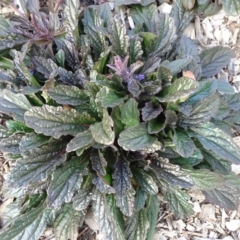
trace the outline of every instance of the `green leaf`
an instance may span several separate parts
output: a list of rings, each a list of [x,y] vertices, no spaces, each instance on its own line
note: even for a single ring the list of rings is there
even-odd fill
[[[106,180],[105,177],[101,176],[102,175],[93,174],[93,178],[92,182],[101,193],[105,193],[109,194],[111,193],[115,193],[115,189],[111,186],[109,184]]]
[[[76,29],[78,22],[78,16],[79,18],[78,10],[80,5],[78,0],[67,0],[69,1],[65,1],[65,5],[63,9],[64,9],[64,20],[66,21],[65,24],[67,25],[67,29],[71,31],[74,31]]]
[[[123,97],[124,96],[121,96],[114,91],[110,89],[109,88],[104,86],[101,90],[97,93],[96,98],[97,101],[101,102],[102,107],[105,108],[111,107],[112,108],[121,104],[127,97],[127,95]]]
[[[220,72],[220,70],[226,66],[230,61],[230,60],[233,56],[233,51],[229,48],[227,47],[217,46],[205,50],[200,54],[202,70],[202,77],[210,77]]]
[[[155,1],[153,0],[139,0],[141,1],[137,0],[130,0],[126,2],[127,1],[121,0],[116,0],[115,2],[115,6],[127,5],[136,4],[141,4],[142,6],[146,6],[153,2]]]
[[[92,188],[93,190],[92,181],[92,175],[90,174],[89,173],[86,179],[83,183],[81,187],[77,193],[73,198],[72,200],[73,202],[73,208],[78,211],[86,209],[90,203],[92,199]]]
[[[52,180],[47,191],[48,195],[48,200],[47,198],[48,205],[49,207],[54,208],[60,207],[63,203],[68,203],[71,201],[75,191],[79,189],[83,180],[83,175],[86,175],[88,171],[87,170],[88,160],[87,162],[86,158],[81,159],[80,157],[75,157],[68,162],[60,168],[54,171],[53,175],[52,176]]]
[[[57,74],[58,67],[52,59],[47,59],[43,57],[34,56],[32,59],[32,61],[35,66],[37,71],[44,75],[45,78],[47,79],[54,78]]]
[[[106,195],[101,193],[97,190],[95,196],[96,194],[95,200],[93,206],[93,211],[95,219],[98,223],[100,232],[104,235],[105,239],[111,240],[115,240],[117,239],[121,240],[125,240],[124,235],[122,231],[121,223],[119,223],[118,218],[120,214],[117,211],[116,207],[113,207],[113,204],[108,202],[106,198]]]
[[[157,158],[153,156],[151,160],[150,167],[155,173],[157,177],[159,180],[163,180],[169,183],[169,184],[179,186],[185,188],[189,188],[193,186],[195,184],[194,183],[191,177],[186,173],[182,170],[180,168],[178,165],[174,165],[170,163],[169,164],[169,160],[165,158]]]
[[[154,180],[153,179],[148,173],[143,170],[139,168],[132,167],[131,169],[132,171],[133,177],[142,189],[143,190],[148,193],[148,194],[153,195],[158,193],[158,187]]]
[[[107,162],[106,159],[105,159],[103,154],[100,150],[96,149],[92,149],[90,156],[91,164],[92,164],[92,168],[99,174],[103,176],[107,174],[106,173],[105,167],[107,166]]]
[[[148,122],[147,130],[148,128],[148,133],[153,134],[155,134],[159,132],[165,128],[165,123],[161,123],[158,119],[153,119]]]
[[[112,176],[113,180],[113,186],[116,191],[116,195],[120,198],[122,198],[126,195],[128,191],[131,187],[131,180],[132,174],[130,169],[129,166],[130,163],[127,161],[123,155],[119,155],[116,162],[114,166],[115,168],[115,170]]]
[[[15,218],[13,223],[11,227],[7,229],[6,229],[0,233],[0,239],[3,240],[11,240],[16,239],[14,240],[31,239],[39,239],[42,233],[43,233],[49,222],[49,218],[52,214],[51,210],[45,209],[45,206],[41,205],[36,208],[20,216]]]
[[[1,125],[0,126],[0,141],[3,139],[7,138],[12,135],[12,132],[11,132],[5,127]]]
[[[149,228],[147,233],[147,237],[146,240],[152,240],[155,233],[156,226],[158,221],[159,207],[159,203],[157,195],[153,195],[155,196],[149,196],[149,198],[147,204],[147,216],[149,224]]]
[[[230,108],[235,111],[236,111],[240,110],[240,93],[234,93],[236,94],[229,95],[225,94],[222,96],[222,100],[226,103],[227,103]]]
[[[195,128],[190,128],[196,133],[195,136],[198,139],[205,149],[210,150],[214,152],[219,156],[233,163],[238,164],[240,163],[240,150],[237,145],[233,141],[231,136],[230,136],[220,129],[214,126],[214,124],[210,123],[205,123],[200,126]]]
[[[15,120],[24,122],[24,118],[23,117],[25,112],[31,108],[31,105],[28,100],[25,96],[21,94],[17,94],[10,91],[6,89],[4,89],[2,93],[3,93],[1,97],[0,98],[0,111],[7,114],[12,114]]]
[[[175,188],[171,187],[169,188],[168,188],[165,194],[165,199],[168,203],[168,205],[169,209],[173,212],[176,218],[185,218],[190,216],[194,214],[193,207],[193,206],[189,201],[190,197],[182,190],[178,188]]]
[[[163,110],[161,106],[161,105],[154,106],[152,102],[146,102],[145,105],[146,106],[142,108],[142,117],[144,121],[148,121],[157,117]]]
[[[128,54],[129,39],[128,35],[126,33],[126,27],[116,18],[113,19],[112,28],[112,50],[115,55],[119,55],[122,57],[126,56],[127,52]]]
[[[93,137],[92,139],[92,135],[90,131],[91,130],[86,130],[86,131],[78,133],[68,144],[66,150],[68,152],[77,151],[75,150],[84,149],[90,147],[94,142]]]
[[[192,140],[184,131],[180,130],[176,130],[173,138],[173,142],[175,146],[176,152],[180,154],[182,157],[187,158],[192,156],[194,151],[197,148]]]
[[[81,211],[76,211],[73,207],[71,203],[67,204],[66,204],[62,207],[60,212],[56,218],[53,225],[53,230],[55,235],[55,239],[57,240],[76,239],[77,239],[78,235],[78,231],[79,227],[81,227],[84,220],[84,213]]]
[[[218,85],[218,92],[220,92],[222,94],[231,94],[231,95],[235,93],[235,88],[228,82],[227,82],[224,80],[218,79],[220,80],[214,80],[217,81]]]
[[[134,98],[130,98],[125,104],[124,103],[121,109],[121,120],[122,122],[127,128],[132,126],[136,126],[139,122],[139,114],[138,107],[137,109],[138,104]]]
[[[10,131],[14,133],[28,133],[33,131],[33,130],[25,125],[25,123],[13,120],[8,120],[6,123],[6,125],[9,130]]]
[[[89,101],[89,98],[86,93],[82,90],[74,86],[60,85],[58,85],[53,87],[48,90],[48,95],[49,93],[50,97],[54,99],[57,103],[61,104],[65,104],[75,106],[83,104]]]
[[[123,149],[129,151],[127,150],[133,151],[144,150],[144,149],[152,147],[156,141],[156,138],[155,138],[148,134],[146,126],[146,124],[142,123],[138,125],[133,127],[130,127],[122,132],[121,132],[119,136],[118,143]]]
[[[65,62],[65,54],[63,50],[61,49],[56,53],[55,57],[57,64],[61,66],[60,67],[64,68]]]
[[[112,130],[113,125],[113,121],[111,117],[109,116],[107,111],[105,110],[103,110],[103,117],[102,122],[96,123],[93,125],[91,125],[90,129],[94,140],[98,143],[106,145],[110,145],[114,142],[115,134]]]
[[[103,73],[105,67],[109,56],[110,51],[106,51],[106,52],[101,53],[100,58],[95,64],[93,68],[95,70],[99,73]]]
[[[141,57],[143,53],[142,47],[141,45],[141,41],[137,38],[130,38],[129,41],[129,52],[130,64],[137,62]]]
[[[238,208],[239,204],[239,200],[240,194],[239,186],[240,180],[239,182],[239,177],[234,178],[230,175],[225,175],[227,176],[222,176],[224,177],[226,181],[225,181],[224,185],[212,190],[203,191],[204,196],[205,196],[207,201],[214,204],[218,205],[222,208],[224,208],[228,210],[234,210]]]
[[[223,7],[225,12],[229,15],[240,15],[240,2],[237,0],[222,0]]]
[[[84,131],[91,124],[96,121],[86,113],[80,113],[73,109],[68,110],[62,107],[57,107],[45,105],[42,107],[34,107],[30,109],[30,110],[26,112],[24,117],[27,125],[35,130],[35,132],[43,134],[47,136],[52,136],[59,139],[62,135],[76,135],[77,132]]]
[[[17,85],[18,83],[16,75],[13,71],[8,69],[6,70],[4,70],[0,69],[0,80],[1,82],[10,83]]]
[[[144,208],[146,200],[147,200],[148,196],[148,194],[139,187],[138,187],[135,199],[135,207],[136,211],[138,211]]]
[[[148,223],[147,213],[146,209],[142,209],[137,212],[136,212],[127,220],[126,225],[125,233],[126,237],[126,240],[145,240],[147,236],[147,232],[149,227],[149,221]]]
[[[161,91],[159,96],[156,98],[161,102],[175,102],[177,101],[182,102],[186,100],[189,96],[197,90],[198,90],[198,82],[192,79],[184,77],[183,77],[174,81],[172,85],[171,86],[166,88],[162,91]]]
[[[111,116],[114,122],[114,127],[113,125],[114,131],[117,137],[124,129],[124,126],[121,120],[121,108],[122,107],[118,106],[112,109],[112,111]]]
[[[0,142],[0,149],[3,153],[4,152],[15,154],[19,154],[20,153],[19,144],[23,136],[22,134],[14,134],[12,135],[7,138],[2,139]]]
[[[23,158],[18,160],[16,166],[12,170],[10,176],[10,185],[17,187],[27,186],[31,182],[43,181],[47,176],[47,172],[53,170],[57,166],[64,162],[66,159],[66,155],[62,153],[62,152],[65,147],[65,143],[55,140],[53,140],[49,145],[36,148],[30,151],[31,152],[22,153]]]
[[[200,190],[211,190],[219,187],[224,184],[224,179],[220,174],[213,172],[210,171],[206,169],[184,169],[191,177],[193,180],[195,184],[194,187]]]
[[[175,75],[183,70],[191,61],[191,59],[189,58],[185,58],[183,59],[178,59],[163,65],[165,66],[165,67],[169,69],[172,75]]]
[[[23,152],[30,151],[38,147],[39,147],[48,142],[49,139],[50,138],[43,135],[34,133],[27,133],[27,134],[23,136],[19,144],[20,151]]]
[[[133,213],[134,211],[135,191],[132,189],[131,188],[123,198],[121,198],[116,195],[116,206],[118,206],[123,214],[126,216],[130,217]]]

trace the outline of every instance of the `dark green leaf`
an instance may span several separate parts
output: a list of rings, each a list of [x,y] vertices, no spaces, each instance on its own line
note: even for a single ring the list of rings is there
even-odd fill
[[[115,55],[119,55],[122,57],[123,57],[128,53],[129,39],[128,35],[126,33],[126,27],[118,19],[114,18],[113,20],[112,27],[112,50]]]
[[[86,179],[83,183],[80,190],[77,193],[73,198],[73,208],[78,211],[86,209],[90,203],[92,199],[92,188],[93,190],[92,181],[92,175],[90,174],[89,173]]]
[[[102,122],[97,123],[93,125],[91,125],[90,129],[94,140],[98,143],[106,145],[110,145],[114,142],[115,134],[112,130],[113,125],[113,121],[111,117],[109,116],[107,111],[105,109],[103,112],[103,117]]]
[[[0,140],[7,138],[11,135],[12,135],[12,132],[11,132],[6,128],[4,126],[0,125]]]
[[[192,140],[184,131],[180,130],[176,130],[173,138],[173,142],[175,146],[176,152],[180,154],[182,157],[187,158],[192,156],[196,147],[193,141]]]
[[[64,68],[65,58],[65,54],[63,50],[61,49],[56,53],[55,58],[58,65],[59,63],[60,67]]]
[[[53,140],[50,145],[46,146],[39,147],[32,150],[30,152],[22,153],[23,158],[18,160],[16,166],[12,169],[10,177],[10,182],[13,186],[17,187],[26,186],[31,182],[35,182],[44,180],[47,176],[47,172],[53,170],[57,166],[64,162],[66,159],[66,155],[61,153],[66,145],[59,141]]]
[[[93,68],[95,70],[99,73],[103,73],[105,67],[109,56],[110,51],[106,51],[106,52],[101,53],[100,58],[95,64]]]
[[[134,151],[143,150],[147,148],[151,148],[154,144],[156,142],[156,138],[153,137],[149,135],[147,131],[146,124],[142,123],[136,126],[132,127],[131,127],[127,129],[120,133],[118,141],[118,143],[123,149],[129,151],[127,150]]]
[[[110,107],[112,108],[121,104],[127,97],[128,96],[124,96],[124,97],[119,95],[115,92],[107,87],[104,86],[101,90],[97,93],[96,98],[97,101],[101,102],[102,107],[106,108]]]
[[[148,194],[139,187],[138,188],[136,193],[135,202],[135,207],[136,211],[138,211],[142,209],[143,208],[144,208],[146,200],[147,200]]]
[[[84,220],[84,213],[81,211],[76,211],[73,207],[71,203],[67,204],[65,204],[56,218],[53,225],[53,228],[56,240],[76,239],[77,239],[78,235],[78,230],[81,226]]]
[[[126,240],[145,240],[147,236],[147,231],[149,227],[149,221],[148,223],[147,213],[146,209],[142,209],[137,212],[136,212],[127,220],[126,225],[125,236],[126,234]]]
[[[55,208],[59,207],[60,206],[65,202],[65,203],[69,203],[71,201],[75,191],[79,189],[81,185],[83,179],[83,175],[86,175],[88,171],[87,170],[88,161],[86,159],[82,159],[79,157],[75,157],[68,162],[60,168],[54,171],[52,178],[52,180],[47,191],[48,195],[48,206]]]
[[[165,67],[169,69],[172,75],[175,75],[183,70],[191,61],[191,59],[190,58],[186,58],[184,59],[178,59],[168,63],[169,64],[164,64]]]
[[[26,126],[25,123],[13,120],[8,120],[6,123],[6,125],[9,130],[10,131],[14,133],[27,133],[32,132],[32,129]]]
[[[227,103],[230,108],[235,111],[236,111],[240,110],[240,93],[234,93],[236,94],[229,95],[225,94],[222,96],[222,100],[226,103]]]
[[[56,107],[45,105],[42,107],[34,107],[30,109],[30,110],[26,112],[24,117],[27,125],[32,128],[38,133],[42,133],[47,136],[52,136],[59,139],[62,135],[75,135],[79,132],[85,130],[91,124],[96,121],[86,113],[80,113],[73,109],[66,109],[62,107]]]
[[[66,2],[65,0],[65,5],[63,9],[64,9],[64,20],[66,21],[65,23],[67,26],[67,30],[74,31],[77,26],[78,22],[78,16],[79,18],[78,10],[80,5],[78,0],[67,0]]]
[[[172,187],[168,188],[166,193],[165,194],[165,199],[168,203],[169,208],[174,214],[176,218],[185,218],[190,216],[194,214],[193,207],[193,205],[189,202],[189,198],[190,198],[184,191],[178,188],[175,188]]]
[[[127,5],[136,4],[141,4],[142,6],[146,6],[153,2],[155,1],[153,0],[139,0],[141,1],[137,0],[130,0],[126,2],[127,1],[121,0],[116,0],[115,2],[115,6]]]
[[[116,191],[116,193],[119,198],[123,198],[131,187],[131,179],[132,175],[131,171],[129,167],[129,162],[121,155],[119,155],[116,162],[114,166],[115,168],[115,170],[112,176],[113,180],[113,186]]]
[[[161,123],[158,119],[153,119],[148,122],[147,130],[148,128],[148,133],[153,134],[157,133],[164,129],[165,125],[165,123]]]
[[[92,163],[92,168],[99,174],[103,176],[107,173],[106,172],[105,168],[107,165],[106,159],[105,159],[103,154],[100,150],[94,149],[93,148],[90,155],[91,165]]]
[[[86,103],[89,99],[89,98],[85,92],[74,86],[60,85],[58,85],[51,88],[47,91],[51,98],[53,98],[57,103],[61,104],[65,104],[75,106],[80,105]]]
[[[139,185],[141,188],[143,190],[148,193],[148,194],[153,195],[158,193],[158,187],[155,182],[149,174],[143,170],[139,168],[132,167],[131,169],[132,171],[133,177]]]
[[[121,109],[121,120],[122,122],[127,128],[132,126],[136,126],[139,122],[139,114],[138,107],[137,109],[138,104],[134,98],[130,98],[125,104],[124,103]]]
[[[222,94],[231,94],[231,95],[235,93],[235,88],[230,83],[225,81],[226,80],[214,80],[217,81],[218,85],[218,91]]]
[[[230,60],[233,56],[233,51],[229,48],[228,47],[216,46],[217,47],[210,48],[205,50],[200,54],[202,70],[202,77],[210,77],[218,73],[219,73],[220,70],[228,64]]]
[[[210,150],[214,152],[219,156],[233,163],[238,164],[240,163],[240,150],[236,144],[234,142],[230,136],[220,129],[214,126],[214,124],[210,123],[205,123],[198,127],[191,129],[196,133],[195,137],[198,139],[205,149]]]
[[[115,134],[118,136],[120,133],[121,132],[124,130],[124,126],[121,120],[121,108],[122,107],[118,106],[112,109],[112,111],[111,116],[114,122],[114,126],[113,126]]]
[[[24,135],[21,140],[19,144],[20,151],[23,152],[30,151],[38,147],[39,147],[48,142],[49,139],[50,138],[43,135],[34,133],[29,133],[25,135]]]
[[[47,59],[43,57],[40,57],[36,56],[32,58],[33,63],[35,66],[38,72],[39,72],[44,75],[44,76],[46,79],[53,78],[56,76],[58,67],[54,62],[52,59]]]
[[[240,14],[240,2],[237,0],[222,0],[223,7],[225,11],[228,15],[235,15],[235,16]]]
[[[103,176],[94,174],[93,177],[93,178],[92,182],[101,193],[106,193],[110,194],[111,193],[115,193],[115,189],[107,183],[107,182]]]
[[[170,163],[169,163],[168,159],[160,158],[156,158],[156,157],[151,159],[150,167],[155,173],[158,179],[160,180],[162,179],[169,183],[169,184],[179,186],[185,188],[189,188],[193,186],[195,184],[194,183],[191,177],[186,173],[182,170],[180,168],[178,165],[174,165]]]
[[[84,149],[90,147],[94,142],[91,132],[88,129],[87,131],[81,132],[76,135],[68,144],[66,150],[68,152],[77,151],[75,150]]]
[[[161,106],[161,105],[154,106],[152,102],[147,102],[146,101],[145,106],[142,110],[142,117],[144,121],[148,121],[157,117],[163,110]]]
[[[4,70],[0,69],[0,81],[3,82],[15,84],[17,85],[18,83],[16,75],[13,71],[8,69],[9,70]]]
[[[171,86],[166,88],[162,91],[161,92],[159,97],[158,98],[159,101],[162,102],[174,102],[178,101],[182,102],[186,100],[189,96],[197,90],[198,90],[198,82],[192,79],[184,77],[183,77],[174,81],[172,85]]]
[[[141,45],[141,41],[137,38],[130,38],[129,43],[129,52],[130,62],[131,64],[137,62],[141,57],[143,53],[142,47]]]
[[[113,207],[113,204],[107,201],[105,194],[103,194],[98,191],[96,193],[96,197],[93,206],[93,210],[94,216],[99,226],[99,228],[100,232],[104,235],[106,239],[110,240],[114,240],[118,239],[119,240],[125,240],[124,233],[123,235],[121,224],[119,221],[120,213],[118,212],[117,211],[116,207]]]
[[[133,214],[134,210],[134,203],[135,199],[134,194],[135,196],[135,191],[132,189],[131,188],[123,198],[116,196],[116,206],[118,206],[123,214],[129,217]]]
[[[0,149],[1,151],[15,154],[19,154],[20,153],[19,144],[23,136],[22,134],[15,134],[13,135],[12,135],[7,138],[2,139],[0,142]]]

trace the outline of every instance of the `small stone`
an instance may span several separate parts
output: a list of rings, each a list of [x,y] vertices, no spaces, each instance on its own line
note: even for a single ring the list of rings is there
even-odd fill
[[[163,3],[158,7],[159,11],[159,12],[164,13],[170,14],[169,13],[171,12],[172,8],[173,7],[169,4],[165,2]]]
[[[187,223],[186,229],[191,232],[195,232],[195,229],[192,225],[188,224]]]
[[[234,240],[231,236],[227,236],[221,239],[222,240]]]
[[[174,223],[176,226],[176,227],[181,234],[182,232],[182,231],[186,226],[187,225],[183,222],[184,221],[180,219],[176,221],[174,221]]]
[[[53,234],[53,230],[51,229],[46,229],[46,231],[44,233],[45,237],[48,237],[52,235]]]
[[[203,204],[202,206],[202,210],[199,215],[199,218],[204,219],[216,220],[215,213],[215,206],[211,204]]]
[[[194,205],[193,209],[195,213],[200,213],[202,210],[198,201],[197,201],[192,204]]]
[[[240,226],[240,220],[238,219],[233,219],[228,222],[226,222],[226,226],[229,231],[236,231]]]

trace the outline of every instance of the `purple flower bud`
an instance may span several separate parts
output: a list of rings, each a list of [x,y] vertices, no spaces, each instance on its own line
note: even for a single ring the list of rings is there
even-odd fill
[[[145,80],[145,75],[143,74],[138,74],[134,76],[136,77],[136,79],[140,81]]]

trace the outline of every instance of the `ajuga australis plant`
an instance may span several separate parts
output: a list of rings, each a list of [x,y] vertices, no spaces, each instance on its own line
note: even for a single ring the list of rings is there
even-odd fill
[[[171,14],[159,13],[155,3],[145,6],[133,4],[129,6],[129,22],[119,12],[121,8],[112,11],[108,3],[88,7],[79,13],[79,0],[69,0],[59,5],[57,9],[65,9],[60,21],[57,17],[42,21],[63,30],[61,36],[47,38],[48,43],[43,45],[31,38],[23,45],[14,45],[14,49],[5,44],[0,55],[4,60],[0,72],[1,85],[0,110],[5,121],[4,125],[0,127],[0,148],[6,160],[11,162],[13,166],[4,184],[3,197],[15,199],[5,209],[3,215],[3,229],[0,234],[1,240],[24,239],[37,240],[47,226],[53,226],[56,240],[77,239],[79,226],[81,226],[87,213],[92,212],[101,232],[107,240],[152,240],[157,220],[159,205],[158,194],[162,195],[170,211],[178,218],[184,218],[194,213],[188,190],[192,188],[203,192],[207,201],[228,209],[236,209],[239,203],[240,189],[240,179],[231,170],[231,163],[240,164],[240,150],[232,138],[232,130],[240,131],[240,94],[235,92],[229,83],[215,78],[218,72],[225,67],[233,56],[231,49],[219,46],[206,49],[199,54],[196,41],[181,35],[193,17],[195,12],[184,10],[181,1],[175,1]],[[12,32],[11,21],[6,18],[3,30],[7,33]],[[42,29],[36,37],[46,39]],[[34,16],[46,16],[41,13],[36,11]],[[54,7],[49,12],[50,17],[54,11]]]

